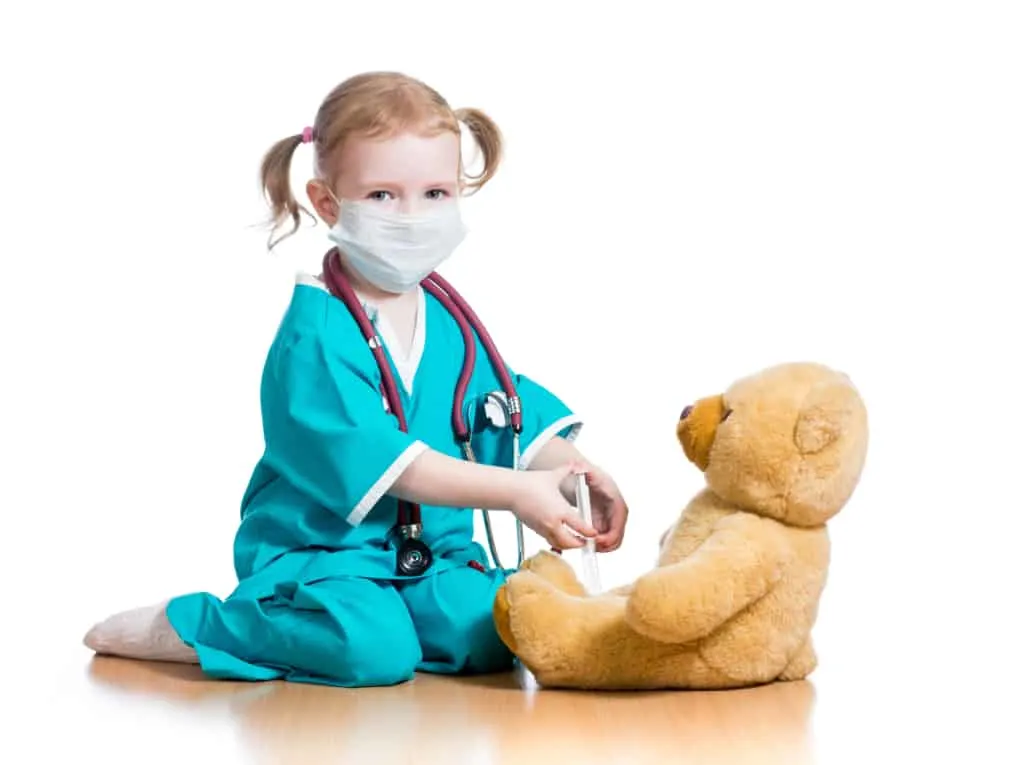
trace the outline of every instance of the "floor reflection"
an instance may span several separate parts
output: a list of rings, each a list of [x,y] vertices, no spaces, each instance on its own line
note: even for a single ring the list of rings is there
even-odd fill
[[[403,686],[354,690],[285,683],[244,684],[206,680],[197,668],[96,658],[90,665],[89,678],[95,689],[120,695],[134,704],[169,704],[192,725],[231,727],[250,763],[322,762],[347,763],[440,761],[448,765],[518,765],[522,763],[594,760],[602,765],[617,763],[781,763],[803,765],[813,762],[809,730],[815,695],[810,682],[788,683],[727,692],[596,693],[539,690],[526,673],[469,678],[444,678],[422,675]]]

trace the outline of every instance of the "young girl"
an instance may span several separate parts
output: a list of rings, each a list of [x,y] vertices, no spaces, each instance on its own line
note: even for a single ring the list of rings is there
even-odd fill
[[[473,508],[509,511],[557,549],[576,548],[595,536],[599,552],[617,549],[628,512],[613,479],[581,456],[571,443],[582,424],[560,400],[535,381],[513,373],[522,406],[520,470],[510,469],[514,453],[507,428],[492,427],[481,413],[486,395],[502,387],[479,340],[465,411],[476,462],[466,460],[452,429],[452,403],[463,361],[464,338],[449,311],[420,285],[463,239],[458,197],[481,187],[494,175],[501,153],[501,135],[492,121],[477,109],[452,110],[440,95],[418,80],[398,74],[370,72],[342,83],[323,101],[313,126],[274,145],[263,160],[262,177],[277,228],[288,218],[296,231],[301,210],[289,188],[291,158],[304,142],[314,145],[316,173],[306,192],[337,247],[328,251],[321,276],[300,276],[268,355],[260,388],[265,448],[245,493],[233,551],[239,587],[223,601],[208,593],[193,593],[112,616],[89,631],[84,643],[96,652],[140,659],[198,663],[208,676],[238,680],[285,680],[352,686],[397,684],[419,672],[488,673],[511,667],[513,659],[497,637],[491,618],[494,593],[511,571],[492,567],[473,535]],[[433,558],[426,572],[403,573],[395,568],[402,537],[395,534],[397,512],[408,502],[422,507],[420,539]],[[348,284],[383,344],[405,420],[404,426],[382,401],[382,376],[373,352],[343,298]],[[571,503],[576,471],[588,472],[596,529],[583,524]],[[469,129],[482,150],[485,166],[479,177],[466,177],[461,159],[460,122]]]

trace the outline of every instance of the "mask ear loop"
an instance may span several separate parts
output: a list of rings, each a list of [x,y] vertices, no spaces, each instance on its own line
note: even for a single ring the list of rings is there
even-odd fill
[[[336,220],[340,220],[342,213],[342,203],[337,197],[332,189],[325,182],[325,188],[332,201],[334,201],[337,207],[336,214]]]

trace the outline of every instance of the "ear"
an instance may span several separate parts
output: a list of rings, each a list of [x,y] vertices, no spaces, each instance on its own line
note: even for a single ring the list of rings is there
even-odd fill
[[[319,216],[329,226],[333,226],[337,220],[337,206],[326,185],[322,180],[312,179],[307,182],[306,189],[309,200]]]
[[[851,382],[844,376],[839,376],[835,379],[819,383],[810,390],[803,403],[794,430],[794,441],[801,454],[814,454],[822,451],[839,439],[855,417],[859,403],[859,397]]]

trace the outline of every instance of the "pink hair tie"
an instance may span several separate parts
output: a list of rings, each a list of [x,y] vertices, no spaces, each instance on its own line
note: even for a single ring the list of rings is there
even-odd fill
[[[302,143],[311,143],[313,140],[313,127],[305,127],[302,132]]]

